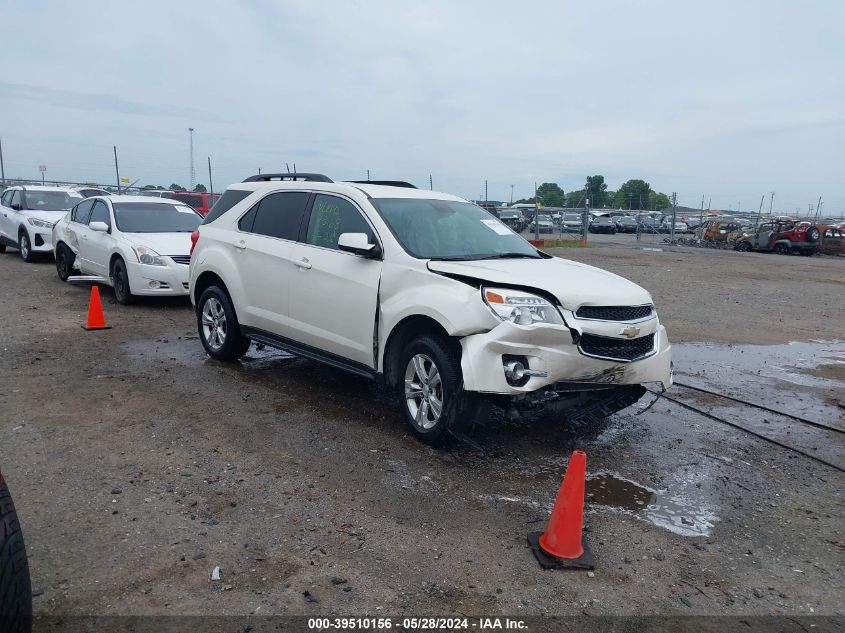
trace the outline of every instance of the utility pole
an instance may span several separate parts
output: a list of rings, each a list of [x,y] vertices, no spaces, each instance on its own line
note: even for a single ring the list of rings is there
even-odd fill
[[[189,186],[191,191],[195,190],[196,182],[196,178],[194,156],[194,147],[193,138],[194,128],[190,127],[188,129],[189,133],[190,155],[190,182]]]
[[[773,204],[773,200],[775,193],[773,190],[770,195],[770,201],[769,216],[770,218],[772,214]]]
[[[699,225],[700,227],[703,222],[704,201],[704,194],[702,194],[701,205],[701,207],[698,227]]]
[[[430,190],[433,190],[433,181],[432,174],[429,175]]]
[[[121,184],[119,172],[118,161],[116,146],[113,146],[114,154],[115,169],[116,173],[117,185],[118,194],[122,193],[121,192]]]
[[[371,170],[367,169],[367,181],[370,181],[370,171]]]
[[[510,203],[511,207],[513,204],[513,198],[514,184],[511,184],[510,186],[511,190]]]
[[[488,182],[485,178],[485,188],[484,192],[485,204],[485,209],[489,208],[488,197]]]
[[[539,242],[539,208],[537,205],[538,202],[537,197],[537,184],[535,180],[535,211],[534,215],[535,233],[535,240]]]
[[[675,243],[675,234],[676,212],[676,192],[673,192],[672,197],[672,218],[671,233],[670,242],[673,246]]]
[[[212,175],[210,157],[208,157],[208,164],[209,186],[209,206],[213,206],[214,202],[213,193],[213,188]]]
[[[583,214],[582,219],[582,228],[580,242],[580,247],[585,247],[587,244],[588,222],[591,201],[588,196],[587,198],[588,192],[585,186],[585,205]]]
[[[756,230],[760,219],[761,219],[762,215],[762,209],[765,197],[765,193],[761,198],[760,206],[758,212],[758,213],[755,219],[754,227],[754,231],[756,234]]]
[[[5,185],[5,172],[3,160],[2,145],[2,139],[0,139],[0,184]]]

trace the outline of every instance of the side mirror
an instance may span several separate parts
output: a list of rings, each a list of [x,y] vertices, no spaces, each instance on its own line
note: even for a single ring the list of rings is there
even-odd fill
[[[369,239],[365,233],[342,233],[338,239],[338,248],[343,251],[352,253],[367,258],[376,259],[381,257],[381,250],[378,245],[369,243]]]
[[[99,221],[94,221],[89,224],[89,228],[93,231],[100,232],[109,232],[109,227],[105,222]]]
[[[21,204],[19,203],[13,203],[10,208],[16,211],[20,211],[22,208]]]

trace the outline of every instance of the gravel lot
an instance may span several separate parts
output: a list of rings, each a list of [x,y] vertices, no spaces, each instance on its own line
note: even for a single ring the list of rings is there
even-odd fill
[[[519,614],[845,614],[843,568],[844,478],[840,472],[662,401],[641,416],[631,409],[598,426],[570,427],[547,414],[511,423],[494,414],[472,434],[472,441],[442,452],[424,447],[407,432],[392,397],[366,381],[276,352],[255,350],[238,366],[208,361],[196,336],[193,313],[186,301],[146,301],[124,308],[103,290],[108,331],[82,331],[89,288],[61,284],[50,261],[26,266],[12,250],[0,257],[0,463],[15,497],[29,552],[38,614]],[[711,375],[738,355],[737,343],[767,344],[841,339],[845,289],[845,261],[685,249],[659,253],[628,248],[632,235],[591,249],[562,249],[556,253],[618,272],[651,290],[673,342],[707,342],[716,358]],[[590,477],[604,473],[617,482],[608,500],[587,503],[587,534],[598,566],[594,573],[541,571],[524,543],[527,532],[542,529],[571,450],[586,450]],[[789,387],[795,398],[812,400],[830,423],[843,423],[832,404],[844,385],[839,348],[820,347],[817,358]],[[746,368],[758,400],[787,384],[763,377],[756,361]],[[676,367],[681,376],[701,372],[693,345],[678,344]],[[656,511],[637,508],[642,489],[656,491]],[[790,347],[777,347],[789,365]],[[209,580],[218,565],[221,581]]]

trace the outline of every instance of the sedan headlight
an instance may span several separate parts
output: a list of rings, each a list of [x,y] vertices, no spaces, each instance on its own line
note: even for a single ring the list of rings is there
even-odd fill
[[[546,323],[563,325],[564,321],[555,306],[542,297],[519,290],[504,288],[485,288],[481,291],[485,301],[497,317],[504,321],[508,320],[519,325],[529,325],[537,323]]]
[[[135,245],[131,247],[141,264],[159,266],[166,266],[167,264],[164,257],[163,257],[153,250],[144,246]]]
[[[54,225],[52,222],[31,217],[27,217],[27,221],[30,225],[41,228],[52,229]]]

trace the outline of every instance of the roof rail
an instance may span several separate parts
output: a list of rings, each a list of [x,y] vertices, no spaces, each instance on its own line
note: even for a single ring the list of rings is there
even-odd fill
[[[242,182],[267,182],[277,180],[306,181],[331,183],[333,181],[325,175],[313,173],[268,173],[266,174],[259,174],[248,177]]]
[[[412,188],[416,189],[417,187],[409,182],[403,181],[381,180],[355,180],[347,182],[358,184],[366,184],[386,186],[390,186],[406,188]]]

